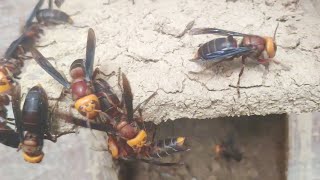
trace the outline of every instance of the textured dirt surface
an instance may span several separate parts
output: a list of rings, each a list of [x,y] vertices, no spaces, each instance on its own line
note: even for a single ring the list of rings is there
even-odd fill
[[[96,61],[95,66],[100,68],[106,73],[117,71],[119,67],[127,74],[132,86],[135,105],[157,90],[158,94],[149,105],[147,112],[152,115],[148,120],[158,123],[169,119],[186,118],[197,118],[201,119],[225,116],[278,114],[287,112],[292,113],[308,112],[319,109],[319,59],[320,35],[318,29],[320,28],[319,17],[310,1],[294,1],[290,0],[282,1],[263,0],[251,1],[244,0],[233,2],[227,1],[171,0],[154,1],[142,0],[133,5],[127,1],[112,1],[108,6],[107,1],[96,0],[88,1],[66,1],[62,9],[70,14],[77,13],[73,17],[75,25],[82,26],[86,25],[94,29],[97,37]],[[189,61],[194,55],[199,45],[217,37],[213,35],[190,36],[186,31],[186,27],[215,27],[247,33],[269,36],[273,35],[277,23],[279,23],[277,35],[278,51],[276,57],[285,67],[274,64],[270,65],[269,71],[254,61],[248,61],[241,83],[241,98],[237,97],[235,88],[241,64],[239,60],[219,64],[199,74],[194,74],[189,72],[199,72],[207,66]],[[78,28],[66,25],[45,28],[46,34],[40,43],[45,44],[56,41],[54,45],[38,49],[47,57],[53,57],[55,66],[66,74],[73,60],[84,57],[87,28]],[[31,62],[27,69],[34,69],[23,74],[23,79],[34,79],[34,83],[28,82],[29,86],[35,83],[41,83],[48,88],[47,91],[54,96],[58,96],[61,86],[35,64]],[[116,85],[116,77],[110,79],[111,84]]]

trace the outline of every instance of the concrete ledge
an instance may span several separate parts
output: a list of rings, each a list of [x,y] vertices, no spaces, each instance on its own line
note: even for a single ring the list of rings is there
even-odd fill
[[[154,1],[137,1],[135,6],[126,1],[111,1],[110,6],[99,0],[87,1],[67,1],[62,9],[70,14],[80,12],[73,16],[76,25],[92,27],[95,31],[97,39],[96,60],[95,65],[107,73],[115,72],[120,67],[127,75],[131,83],[135,98],[133,103],[137,104],[157,90],[158,94],[147,108],[148,120],[158,123],[169,119],[186,118],[197,118],[201,119],[228,116],[277,114],[284,113],[298,113],[319,110],[320,94],[320,87],[319,70],[320,66],[319,53],[320,42],[318,16],[314,14],[308,14],[302,10],[304,3],[309,5],[310,1],[302,1],[299,6],[293,2],[270,2],[260,1],[252,3],[245,1],[229,2],[170,0]],[[213,35],[190,36],[186,31],[186,27],[217,27],[247,33],[272,36],[278,21],[280,21],[277,35],[278,49],[276,59],[290,69],[271,63],[269,71],[252,61],[248,62],[241,80],[241,98],[237,97],[235,86],[240,68],[240,60],[222,63],[199,74],[193,74],[189,71],[199,71],[205,67],[190,61],[199,45],[217,37]],[[87,28],[78,28],[66,25],[51,27],[45,29],[46,34],[40,44],[56,41],[54,45],[38,49],[47,57],[55,57],[55,66],[67,75],[69,66],[76,58],[84,58]],[[30,79],[35,76],[34,71],[41,75],[35,82],[41,83],[52,96],[58,96],[61,86],[42,70],[32,61],[22,79]],[[108,80],[116,86],[116,76]],[[35,85],[28,81],[28,87]]]

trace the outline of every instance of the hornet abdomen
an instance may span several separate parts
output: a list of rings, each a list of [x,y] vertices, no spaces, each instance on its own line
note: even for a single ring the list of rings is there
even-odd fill
[[[168,156],[174,153],[190,150],[184,145],[185,139],[185,137],[179,137],[177,138],[169,138],[157,141],[152,147],[150,152],[149,155],[150,156],[154,158],[160,158]]]
[[[105,80],[101,79],[96,79],[94,82],[95,93],[98,97],[101,105],[101,110],[107,114],[111,117],[115,118],[120,117],[122,113],[118,110],[118,106],[120,106],[120,101],[115,93],[114,93],[112,88]]]
[[[48,117],[48,103],[47,96],[45,92],[41,86],[34,86],[28,93],[25,100],[22,113],[23,122],[23,126],[25,131],[29,131],[37,134],[41,134],[45,131],[46,125],[46,121]]]
[[[214,39],[204,44],[198,49],[198,53],[196,55],[195,59],[210,60],[222,55],[229,49],[233,49],[237,48],[237,41],[231,36],[230,36],[226,38],[220,38]]]
[[[32,163],[40,163],[44,156],[42,150],[44,142],[44,137],[48,129],[48,123],[47,125],[48,115],[48,101],[46,93],[41,86],[35,86],[30,89],[26,97],[23,108],[22,113],[23,134],[23,139],[21,143],[21,147],[23,151],[23,156],[26,161]]]
[[[73,20],[70,17],[70,16],[63,12],[58,10],[52,9],[42,9],[44,10],[39,10],[36,15],[38,22],[44,22],[48,24],[64,24],[66,23],[73,24]]]

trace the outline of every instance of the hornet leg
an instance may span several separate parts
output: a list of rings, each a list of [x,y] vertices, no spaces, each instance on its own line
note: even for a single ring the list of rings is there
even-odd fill
[[[109,77],[110,79],[114,74],[115,76],[115,72],[113,70],[110,74],[106,74],[102,72],[99,68],[95,68],[94,72],[93,73],[92,79],[96,79],[96,76],[100,74],[106,77],[108,81]]]
[[[237,88],[238,98],[240,98],[240,81],[241,77],[243,74],[245,66],[245,58],[247,57],[243,56],[242,59],[242,66],[238,77]]]
[[[57,134],[54,135],[50,133],[48,133],[45,135],[45,139],[49,140],[53,142],[57,142],[57,139],[62,136],[65,135],[73,133],[74,133],[78,132],[73,129],[75,128],[72,128],[72,130],[61,132]]]

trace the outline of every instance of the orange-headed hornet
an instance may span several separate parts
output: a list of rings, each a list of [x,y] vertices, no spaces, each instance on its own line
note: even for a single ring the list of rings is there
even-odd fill
[[[38,50],[34,49],[31,50],[33,56],[37,63],[49,74],[56,80],[64,86],[72,95],[74,102],[74,106],[78,111],[81,114],[89,119],[95,119],[100,111],[100,105],[99,100],[96,94],[92,84],[95,80],[95,77],[98,72],[98,68],[93,72],[94,57],[95,53],[96,40],[95,35],[93,29],[90,28],[88,32],[86,51],[86,57],[85,61],[82,59],[75,60],[71,65],[70,71],[70,75],[72,80],[70,84],[67,79],[55,69],[52,65]]]
[[[230,134],[227,138],[220,143],[215,145],[214,147],[214,151],[216,155],[217,158],[221,157],[227,160],[228,161],[232,159],[239,162],[242,160],[242,154],[239,149],[235,146],[234,137],[234,136]]]
[[[237,57],[242,56],[242,67],[240,71],[237,86],[238,95],[240,95],[239,90],[240,82],[240,78],[243,73],[245,65],[245,59],[249,57],[249,58],[256,59],[259,63],[263,64],[267,64],[271,61],[275,61],[272,59],[275,55],[277,50],[277,46],[275,42],[275,37],[278,26],[278,24],[273,37],[263,37],[255,35],[246,34],[214,28],[196,28],[191,30],[190,33],[192,35],[207,34],[216,34],[220,35],[227,36],[226,38],[220,38],[214,39],[202,45],[201,45],[192,61],[200,60],[216,62],[217,63],[226,60],[231,60]],[[235,36],[239,36],[244,37],[239,45],[234,37]]]
[[[169,138],[157,141],[153,143],[147,144],[140,148],[139,152],[133,150],[127,143],[127,142],[120,138],[115,136],[109,135],[108,138],[108,149],[110,153],[114,159],[126,160],[127,161],[132,161],[136,160],[144,162],[161,166],[166,166],[179,165],[182,163],[168,162],[170,163],[158,161],[157,159],[165,157],[170,155],[174,153],[184,152],[189,150],[185,145],[185,137]]]
[[[120,81],[120,76],[122,76],[122,97],[121,102],[113,91],[111,86],[105,81],[101,79],[96,79],[94,82],[94,86],[95,90],[100,102],[102,112],[106,115],[108,120],[110,124],[112,124],[119,137],[125,140],[128,145],[135,151],[139,151],[146,144],[147,140],[147,132],[139,125],[144,122],[141,114],[142,110],[141,106],[147,104],[150,100],[156,93],[154,93],[148,98],[143,102],[138,105],[134,110],[133,107],[133,93],[132,95],[130,84],[125,74],[119,74],[119,83]],[[138,109],[140,116],[138,117],[133,115]]]

